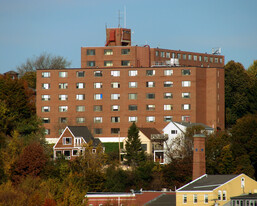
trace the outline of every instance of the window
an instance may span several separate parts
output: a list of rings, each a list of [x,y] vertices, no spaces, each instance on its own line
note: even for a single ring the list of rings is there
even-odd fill
[[[102,71],[94,71],[94,76],[97,77],[102,77],[103,75],[102,76]]]
[[[166,54],[166,58],[170,58],[170,53],[168,51]]]
[[[183,54],[183,60],[186,60],[186,54]]]
[[[193,57],[194,61],[197,61],[197,56],[195,54]]]
[[[155,70],[146,70],[146,76],[154,76],[155,74]]]
[[[197,194],[194,194],[193,197],[193,203],[196,204],[197,202]]]
[[[183,196],[183,203],[187,203],[187,195],[185,193]]]
[[[171,122],[173,117],[171,116],[164,116],[164,122]]]
[[[50,135],[50,129],[45,129],[45,135]]]
[[[68,72],[61,71],[60,73],[59,71],[59,77],[63,78],[68,77]]]
[[[85,76],[85,72],[83,71],[77,71],[76,73],[77,77],[84,77]]]
[[[147,116],[146,118],[146,122],[155,122],[155,117],[153,116]]]
[[[173,98],[173,94],[171,93],[164,93],[164,99],[172,99]]]
[[[205,56],[204,58],[204,62],[208,62],[208,57]]]
[[[76,119],[76,123],[85,123],[85,118],[83,117],[77,117]]]
[[[111,49],[105,49],[104,51],[104,55],[113,55],[113,50]]]
[[[173,74],[173,70],[169,69],[168,70],[164,70],[164,76],[172,76]]]
[[[68,95],[59,95],[59,100],[63,101],[68,100]]]
[[[94,117],[94,123],[102,123],[102,117]]]
[[[60,117],[59,119],[59,123],[67,123],[67,117]]]
[[[50,123],[50,118],[42,118],[42,122],[45,123]]]
[[[224,59],[220,58],[220,63],[224,62],[223,61],[223,60]]]
[[[121,66],[130,66],[130,61],[128,60],[122,60],[121,62]]]
[[[226,191],[223,191],[223,193],[222,200],[225,201],[226,201],[227,197],[226,199]]]
[[[100,82],[95,82],[94,84],[94,88],[102,88],[102,83]]]
[[[50,112],[50,106],[43,106],[41,109],[42,112]]]
[[[94,134],[102,134],[103,130],[102,132],[102,128],[94,128]]]
[[[159,55],[159,51],[155,51],[155,56],[158,57]]]
[[[218,63],[218,58],[213,59],[215,60],[215,63]]]
[[[76,96],[76,100],[85,100],[85,94],[77,94]]]
[[[243,176],[241,179],[241,188],[244,188],[245,186],[245,178]]]
[[[98,112],[102,111],[102,105],[94,105],[93,110],[97,112]]]
[[[147,99],[155,99],[155,93],[147,93],[146,96]]]
[[[95,61],[87,61],[87,66],[90,67],[94,67],[95,65]]]
[[[208,202],[208,194],[204,194],[204,203],[207,204]]]
[[[105,67],[109,67],[113,66],[113,62],[111,61],[104,61],[104,65]]]
[[[137,82],[129,82],[129,88],[137,88]]]
[[[103,96],[102,94],[94,94],[94,100],[100,100],[104,97]]]
[[[72,150],[72,155],[74,156],[78,156],[78,150]]]
[[[137,76],[138,75],[138,71],[136,70],[130,70],[129,72],[129,76]]]
[[[165,81],[164,83],[164,87],[173,87],[173,82],[171,81]]]
[[[189,69],[182,69],[181,72],[183,76],[187,75],[191,75],[191,70]]]
[[[50,77],[50,72],[42,72],[42,77],[46,78]]]
[[[190,98],[190,93],[182,93],[182,98],[186,98],[184,99]]]
[[[149,82],[146,82],[146,87],[153,88],[151,87],[155,87],[155,82],[151,82],[153,81]]]
[[[160,55],[161,57],[165,57],[165,52],[161,51]]]
[[[50,95],[43,95],[41,96],[42,100],[43,101],[49,101],[50,99]]]
[[[173,110],[173,105],[164,105],[164,110]]]
[[[213,63],[213,57],[210,57],[210,62]]]
[[[182,81],[182,87],[190,87],[191,85],[191,81]]]
[[[137,99],[137,93],[129,93],[128,96],[129,99],[135,99],[133,100]]]
[[[191,106],[190,104],[182,104],[182,110],[190,110]]]
[[[181,59],[181,54],[179,52],[177,55],[178,60],[179,59]]]
[[[111,94],[111,98],[112,100],[116,100],[120,99],[120,94]]]
[[[221,191],[219,189],[218,194],[218,200],[221,200]]]
[[[59,112],[67,112],[68,110],[68,106],[59,106]]]
[[[85,110],[85,106],[76,106],[76,111],[79,112],[84,112]]]
[[[85,88],[85,83],[76,83],[76,87],[77,89],[81,89]]]
[[[111,111],[119,111],[120,110],[120,106],[118,105],[112,105],[111,107]]]
[[[171,134],[177,134],[177,130],[171,130]]]
[[[72,143],[72,138],[70,137],[63,137],[63,145],[71,145]]]
[[[199,56],[199,61],[202,61],[202,56]]]
[[[129,105],[128,108],[129,111],[137,111],[137,105]]]
[[[120,117],[116,116],[112,117],[111,116],[111,121],[112,123],[116,123],[120,122]]]
[[[59,83],[59,89],[67,89],[68,87],[68,83]]]
[[[146,105],[146,110],[149,111],[154,111],[155,109],[155,105]]]
[[[190,122],[190,116],[182,116],[182,121],[185,122]]]
[[[120,128],[111,128],[111,134],[119,134],[120,132]]]
[[[137,117],[135,116],[130,116],[128,119],[129,122],[137,122]]]
[[[65,149],[64,154],[65,159],[70,159],[71,154],[69,153],[71,153],[70,150],[66,150]]]
[[[87,55],[95,55],[95,49],[87,49]]]
[[[188,60],[192,60],[192,55],[190,54],[188,54]]]
[[[124,55],[130,54],[130,49],[121,49],[121,54]]]
[[[42,89],[50,89],[50,84],[48,83],[43,83],[42,85]]]
[[[111,85],[112,88],[120,88],[120,83],[118,82],[112,82]]]

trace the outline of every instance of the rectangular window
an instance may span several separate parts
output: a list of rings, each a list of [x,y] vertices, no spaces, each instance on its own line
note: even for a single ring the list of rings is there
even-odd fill
[[[224,59],[220,58],[220,63],[224,62],[223,61],[223,60]]]
[[[81,89],[85,88],[85,83],[76,83],[76,87],[77,89]]]
[[[100,100],[104,97],[103,96],[102,94],[94,94],[94,100]]]
[[[121,49],[121,53],[122,55],[126,55],[130,54],[130,49]]]
[[[218,63],[218,58],[213,59],[215,60],[215,63]]]
[[[129,82],[129,88],[137,88],[137,82]]]
[[[155,99],[155,93],[147,93],[146,96],[147,99]]]
[[[146,105],[146,110],[149,111],[154,111],[155,109],[155,105]]]
[[[137,93],[129,93],[128,96],[129,99],[133,99],[133,100],[137,99]]]
[[[95,61],[87,61],[87,66],[90,67],[94,67],[95,65]]]
[[[138,75],[138,71],[136,70],[130,70],[129,72],[129,76],[137,76]]]
[[[130,116],[128,119],[129,122],[137,122],[137,117],[135,116]]]
[[[166,69],[168,70],[164,70],[164,76],[172,76],[173,74],[173,70],[171,69]]]
[[[204,203],[207,204],[208,202],[208,194],[204,194]]]
[[[45,123],[50,123],[50,118],[42,118],[42,122]]]
[[[85,94],[77,94],[76,96],[76,100],[85,100]]]
[[[171,134],[177,134],[177,130],[171,130]]]
[[[164,83],[164,87],[173,87],[173,82],[171,81],[165,81]]]
[[[59,77],[64,78],[68,77],[68,72],[61,71],[60,73],[59,71]]]
[[[50,129],[45,129],[45,135],[50,135]]]
[[[120,99],[120,94],[111,94],[111,100],[116,100]]]
[[[128,108],[129,111],[137,111],[137,105],[129,105]]]
[[[42,72],[42,77],[45,78],[49,78],[50,76],[50,72]]]
[[[104,55],[113,55],[113,50],[111,49],[105,49],[104,51]]]
[[[120,71],[111,71],[111,76],[115,77],[119,77],[120,75]]]
[[[183,76],[187,75],[191,75],[191,70],[189,69],[183,69],[182,68],[181,73]]]
[[[120,106],[118,105],[112,105],[111,107],[111,111],[119,111],[120,110]]]
[[[182,98],[188,99],[189,97],[190,99],[190,93],[186,92],[188,93],[182,93]]]
[[[59,123],[67,123],[68,121],[67,117],[60,117],[59,119]]]
[[[190,104],[182,104],[182,110],[190,110],[191,107]]]
[[[130,61],[128,60],[122,60],[121,62],[121,66],[130,66]]]
[[[94,128],[94,134],[102,134],[103,130],[102,132],[102,128]]]
[[[159,51],[155,51],[155,56],[158,57],[159,55]]]
[[[77,117],[76,119],[76,123],[85,123],[85,118],[83,117]]]
[[[111,128],[111,134],[119,134],[120,132],[120,128]]]
[[[183,54],[183,60],[186,60],[186,54]]]
[[[170,58],[170,53],[168,51],[166,54],[166,58]]]
[[[226,201],[227,197],[226,199],[226,191],[223,191],[223,193],[222,200],[225,201]]]
[[[76,111],[79,112],[84,112],[85,110],[85,106],[76,106]]]
[[[71,145],[72,143],[72,138],[70,137],[63,137],[63,145]]]
[[[111,116],[111,121],[112,123],[116,123],[120,122],[120,117],[116,116],[112,117]]]
[[[68,83],[59,83],[59,89],[67,89],[68,87]]]
[[[173,94],[171,93],[164,93],[164,99],[172,99],[173,98]]]
[[[204,58],[204,62],[208,62],[208,57],[205,56]]]
[[[59,112],[67,112],[68,110],[68,106],[59,106]]]
[[[155,70],[146,70],[146,76],[154,76],[155,74]]]
[[[76,73],[77,77],[84,77],[85,76],[85,72],[83,71],[77,71]]]
[[[213,63],[213,57],[210,57],[210,62]]]
[[[94,84],[94,88],[99,89],[97,88],[102,88],[102,83],[100,82],[95,82]]]
[[[173,110],[173,105],[164,105],[164,110]]]
[[[183,196],[183,203],[187,203],[187,195],[185,193]]]
[[[102,105],[94,105],[93,110],[97,112],[98,112],[102,111]]]
[[[182,81],[182,87],[190,87],[191,85],[191,81]]]
[[[179,59],[181,59],[181,54],[179,52],[177,55],[178,60]]]
[[[48,83],[43,83],[42,85],[42,89],[50,89],[50,84]]]
[[[102,76],[102,71],[94,71],[94,76],[97,77],[102,77],[103,75]]]
[[[104,65],[105,67],[109,67],[113,66],[113,62],[111,61],[104,61]]]
[[[118,82],[112,82],[111,84],[111,88],[120,88],[120,83]]]
[[[94,123],[102,123],[102,117],[94,117]]]
[[[95,49],[87,49],[87,55],[95,55]]]
[[[202,61],[202,56],[199,56],[199,61]]]
[[[68,95],[59,95],[59,100],[64,101],[68,100]]]
[[[190,116],[182,116],[182,122],[190,122]]]
[[[171,122],[173,117],[171,116],[164,116],[164,122]]]
[[[218,200],[221,200],[221,191],[219,189],[218,194]]]
[[[193,57],[194,61],[197,61],[197,55],[193,55],[195,56]]]
[[[147,116],[146,118],[146,122],[155,122],[155,117],[153,116]]]
[[[72,150],[72,156],[78,156],[79,152],[78,154],[78,150]]]
[[[50,99],[50,95],[42,95],[41,97],[42,101],[49,101]]]
[[[50,112],[50,106],[43,106],[41,109],[42,112]]]
[[[192,60],[192,55],[190,54],[188,54],[188,60]]]
[[[161,51],[161,57],[165,57],[165,52]]]
[[[193,203],[196,204],[198,202],[197,195],[198,194],[194,194],[193,197]]]
[[[149,82],[146,82],[146,87],[152,88],[155,87],[155,82],[151,82],[153,81]]]

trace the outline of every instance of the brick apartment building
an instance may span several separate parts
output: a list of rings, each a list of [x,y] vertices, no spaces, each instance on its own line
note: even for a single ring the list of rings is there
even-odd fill
[[[217,129],[224,129],[224,56],[218,55],[155,48],[151,48],[147,45],[143,46],[131,46],[131,38],[130,29],[117,28],[113,29],[106,29],[106,45],[102,47],[81,47],[81,68],[37,70],[37,113],[43,120],[46,131],[46,136],[50,142],[55,142],[60,133],[67,125],[74,126],[87,126],[95,137],[126,137],[131,122],[135,121],[138,127],[153,127],[160,131],[171,121],[184,121],[202,123]]]

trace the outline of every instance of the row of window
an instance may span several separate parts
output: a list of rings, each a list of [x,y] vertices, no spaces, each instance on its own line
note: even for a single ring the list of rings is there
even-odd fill
[[[166,76],[172,76],[173,74],[173,70],[171,69],[165,69],[167,70],[163,70],[163,75]],[[60,78],[64,78],[68,77],[68,71],[61,71],[59,72],[59,76]],[[155,70],[153,69],[149,70],[146,70],[146,76],[154,76],[155,74]],[[181,72],[182,75],[191,75],[191,70],[189,69],[182,69]],[[118,70],[114,70],[112,71],[111,72],[111,76],[116,77],[120,76],[120,71]],[[128,75],[131,76],[136,76],[138,75],[138,71],[136,70],[130,70],[129,72],[128,70]],[[50,71],[46,71],[48,72],[42,72],[42,77],[46,78],[50,78],[51,74]],[[94,71],[94,75],[95,77],[99,77],[103,76],[103,71]],[[79,77],[85,77],[85,71],[77,71],[76,76]],[[111,66],[110,63],[112,61],[107,61],[105,62],[110,62],[104,66]],[[124,64],[123,66],[125,66]]]
[[[95,49],[87,49],[86,53],[88,56],[92,56],[96,55],[96,53]],[[125,55],[129,55],[130,53],[130,49],[126,48],[127,49],[122,49],[120,50],[120,54]],[[113,55],[113,50],[111,49],[104,49],[104,55]]]
[[[218,194],[218,200],[221,201],[221,200],[226,201],[227,199],[226,191],[220,191],[219,189]],[[193,194],[193,203],[196,204],[198,203],[198,196],[197,194]],[[183,197],[183,202],[184,204],[188,203],[188,199],[187,194],[184,194]],[[207,204],[209,200],[208,199],[208,194],[204,194],[204,203]]]

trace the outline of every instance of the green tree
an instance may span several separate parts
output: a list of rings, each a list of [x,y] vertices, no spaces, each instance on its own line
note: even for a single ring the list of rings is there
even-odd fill
[[[257,60],[255,60],[252,65],[250,65],[247,71],[247,73],[248,73],[250,77],[255,78],[257,78]]]
[[[133,122],[129,129],[128,130],[128,137],[126,141],[125,150],[126,148],[126,153],[125,157],[126,159],[126,163],[134,168],[140,164],[140,162],[144,161],[146,158],[144,150],[143,150],[141,145],[141,141],[139,138],[139,130],[134,122]]]
[[[219,174],[232,174],[235,170],[235,164],[234,160],[230,146],[231,145],[227,145],[223,147],[221,151],[220,160],[218,164],[217,165],[217,169],[218,167]]]

